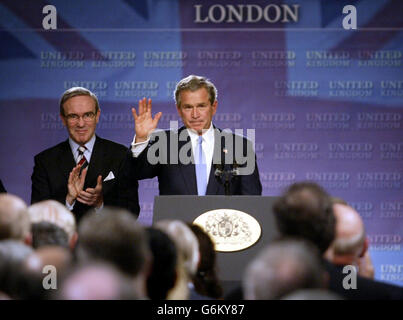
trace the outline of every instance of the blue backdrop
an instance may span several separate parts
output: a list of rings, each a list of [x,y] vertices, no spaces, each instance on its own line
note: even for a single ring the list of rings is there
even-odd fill
[[[101,136],[129,146],[134,134],[134,125],[130,110],[142,96],[153,98],[153,110],[164,112],[159,127],[168,129],[170,120],[178,120],[172,96],[173,88],[178,80],[190,74],[205,75],[218,87],[218,112],[213,121],[221,128],[240,129],[255,129],[256,149],[264,195],[277,195],[290,183],[307,179],[318,182],[333,195],[343,198],[356,208],[363,217],[371,243],[371,251],[378,279],[403,285],[403,201],[402,196],[403,172],[403,76],[402,72],[403,32],[403,2],[383,0],[236,1],[154,0],[80,1],[22,1],[2,0],[0,4],[0,111],[0,176],[8,190],[30,202],[33,155],[67,138],[58,114],[58,100],[63,91],[72,86],[84,86],[98,94],[102,111],[97,133]],[[151,224],[153,199],[157,192],[157,180],[140,181],[141,223]],[[357,8],[358,30],[344,30],[342,8],[351,3]],[[42,8],[49,3],[57,8],[57,30],[44,30]],[[285,8],[294,9],[299,5],[294,21]]]

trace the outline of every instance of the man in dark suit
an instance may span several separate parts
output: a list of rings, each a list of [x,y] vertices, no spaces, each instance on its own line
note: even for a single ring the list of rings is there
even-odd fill
[[[214,85],[206,78],[192,75],[181,80],[177,85],[175,91],[175,98],[177,111],[185,126],[177,130],[155,131],[162,112],[157,113],[153,119],[151,112],[151,99],[140,99],[138,113],[133,107],[132,112],[134,117],[136,134],[128,156],[128,175],[137,175],[138,179],[152,178],[158,175],[160,195],[261,195],[262,190],[255,155],[251,141],[243,137],[216,128],[212,123],[212,119],[217,110],[217,91]]]
[[[335,230],[336,220],[333,209],[333,200],[318,184],[303,182],[291,185],[282,196],[278,198],[273,207],[273,210],[280,233],[285,236],[301,238],[311,242],[318,247],[323,256],[335,237]],[[323,259],[324,266],[329,276],[329,281],[328,288],[346,299],[353,300],[398,300],[403,299],[403,288],[370,279],[357,275],[357,271],[343,273],[344,264],[334,264],[325,259]],[[354,283],[356,286],[349,286]]]
[[[108,140],[103,139],[95,135],[96,126],[99,120],[101,110],[96,96],[90,91],[81,87],[74,87],[67,90],[63,95],[60,102],[60,117],[69,134],[69,139],[36,155],[34,168],[32,176],[32,187],[31,204],[48,199],[54,199],[66,205],[75,215],[77,221],[91,208],[100,209],[105,205],[125,207],[137,216],[139,209],[137,190],[138,186],[137,181],[132,175],[131,180],[126,179],[123,170],[127,147]]]

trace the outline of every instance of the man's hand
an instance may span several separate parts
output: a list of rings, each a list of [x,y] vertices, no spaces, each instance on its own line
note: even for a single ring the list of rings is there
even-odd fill
[[[97,180],[97,184],[95,188],[87,188],[84,192],[83,190],[79,192],[79,194],[77,198],[78,201],[85,204],[89,206],[93,206],[97,208],[100,208],[103,203],[102,182],[102,177],[103,176],[99,175]]]
[[[84,185],[85,179],[87,172],[88,167],[82,170],[81,175],[80,174],[81,165],[76,165],[70,173],[69,176],[68,183],[67,188],[68,186],[68,193],[66,197],[66,200],[71,206],[73,203],[77,198],[79,194],[82,190]]]
[[[151,133],[155,130],[160,119],[162,115],[162,112],[157,113],[153,120],[151,110],[151,99],[142,98],[144,99],[139,100],[138,107],[138,115],[134,107],[132,108],[132,112],[135,123],[135,132],[136,134],[135,143],[142,142],[146,141]]]

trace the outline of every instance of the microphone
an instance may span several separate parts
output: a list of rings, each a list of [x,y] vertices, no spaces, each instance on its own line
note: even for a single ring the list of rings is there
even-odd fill
[[[236,162],[235,160],[232,166],[232,169],[226,169],[220,164],[214,164],[215,171],[214,174],[220,183],[224,185],[225,193],[225,195],[230,196],[231,194],[231,190],[230,185],[231,187],[231,182],[234,177],[239,175],[239,170]]]

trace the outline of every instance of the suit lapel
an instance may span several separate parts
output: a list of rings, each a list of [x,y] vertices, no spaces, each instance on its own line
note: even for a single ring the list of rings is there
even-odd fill
[[[58,163],[61,171],[66,178],[67,180],[68,178],[70,173],[75,166],[76,165],[72,151],[69,143],[67,139],[65,142],[61,144],[61,147],[58,159]]]
[[[197,186],[196,179],[195,166],[193,162],[193,152],[191,156],[192,158],[192,162],[188,164],[182,164],[178,154],[179,166],[180,170],[187,190],[188,190],[188,194],[192,195],[193,194],[197,194]],[[186,130],[185,127],[181,127],[178,131],[178,136],[174,138],[179,139],[178,144],[178,153],[186,143],[191,143],[190,138],[190,137],[187,133],[187,139],[184,141],[179,140],[180,133],[184,130]]]
[[[102,139],[96,136],[96,138],[90,160],[84,188],[89,188],[87,187],[93,188],[96,186],[98,175],[102,174],[102,168],[104,167],[104,163],[106,159],[107,155],[103,147]],[[103,180],[106,177],[102,177]]]

